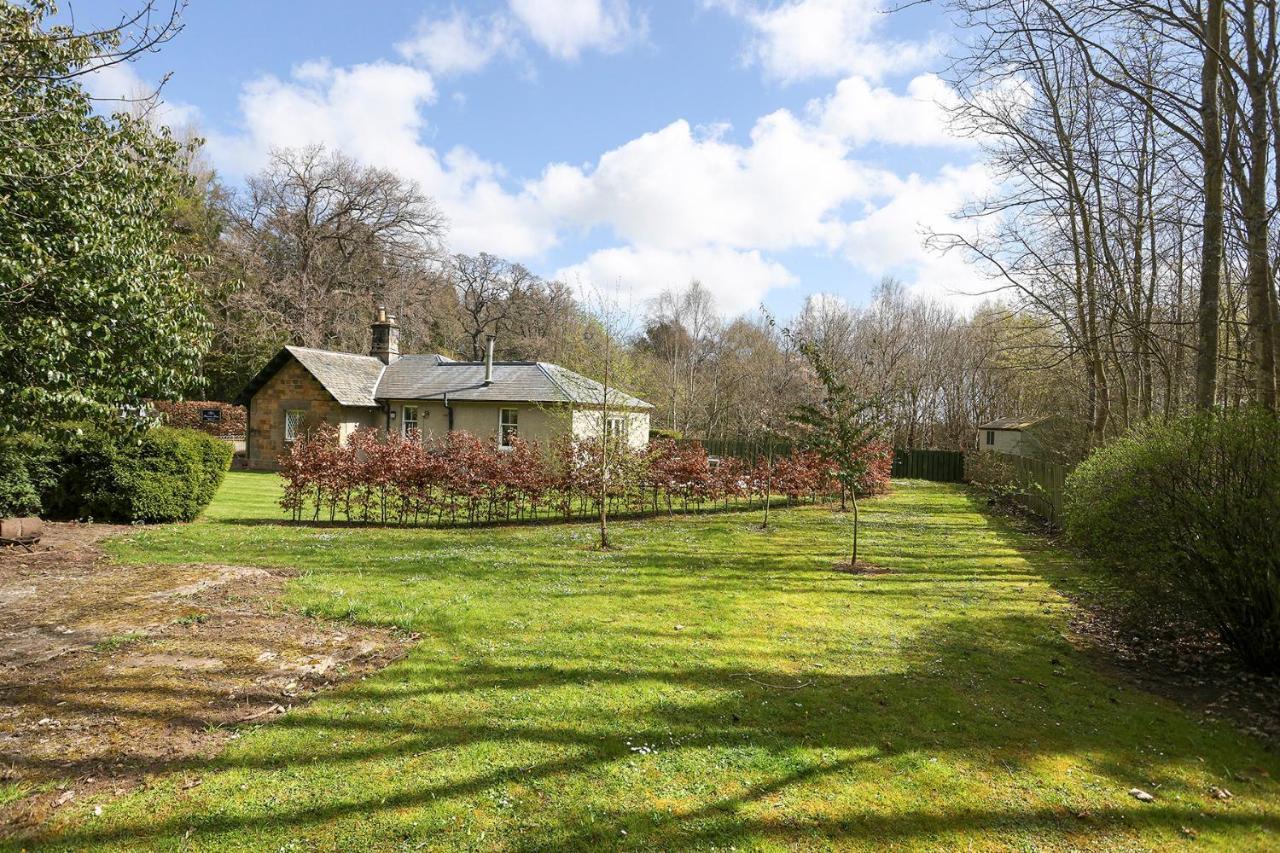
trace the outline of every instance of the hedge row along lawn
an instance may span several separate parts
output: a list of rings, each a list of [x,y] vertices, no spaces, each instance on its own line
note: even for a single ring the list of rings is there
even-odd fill
[[[428,530],[280,526],[275,477],[232,473],[203,522],[139,532],[111,546],[119,561],[232,563],[296,567],[287,604],[313,614],[405,627],[423,635],[412,655],[384,671],[261,726],[249,726],[220,758],[161,778],[132,795],[78,802],[60,811],[41,842],[74,846],[244,848],[649,848],[728,847],[1162,848],[1208,844],[1242,850],[1280,845],[1280,761],[1261,744],[1103,674],[1066,638],[1070,607],[1055,589],[1081,570],[1062,555],[986,517],[960,487],[903,480],[863,511],[865,558],[891,572],[862,577],[832,571],[847,538],[848,518],[821,507],[783,509],[773,532],[760,532],[757,512],[636,520],[616,524],[617,552],[597,552],[591,524]],[[1128,794],[1135,787],[1155,795],[1147,804]],[[1212,786],[1231,790],[1232,799],[1215,799]]]

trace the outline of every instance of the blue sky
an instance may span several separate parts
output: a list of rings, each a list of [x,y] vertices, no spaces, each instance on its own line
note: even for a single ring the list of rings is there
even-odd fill
[[[922,227],[946,228],[949,213],[988,184],[973,146],[948,134],[942,105],[953,96],[939,76],[953,34],[936,6],[884,15],[874,0],[555,0],[494,0],[468,3],[191,0],[183,32],[160,52],[95,76],[89,85],[100,96],[124,94],[168,75],[164,121],[196,126],[218,171],[233,185],[260,166],[270,148],[320,142],[418,181],[450,218],[449,249],[468,252],[489,251],[586,286],[623,290],[623,300],[639,304],[663,289],[702,279],[728,313],[748,311],[761,302],[783,315],[795,310],[808,294],[824,292],[860,304],[883,275],[894,274],[918,290],[960,303],[978,280],[959,258],[935,256],[920,245]]]

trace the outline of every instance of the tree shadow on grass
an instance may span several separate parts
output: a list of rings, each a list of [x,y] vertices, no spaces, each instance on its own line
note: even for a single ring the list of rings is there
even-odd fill
[[[1238,727],[1264,740],[1270,749],[1280,749],[1280,677],[1259,675],[1248,668],[1220,638],[1211,620],[1187,608],[1164,601],[1103,567],[1072,555],[1064,545],[1049,538],[1029,520],[992,511],[982,499],[970,493],[969,500],[975,510],[987,513],[992,527],[1006,540],[1014,543],[1051,587],[1075,606],[1071,627],[1078,641],[1100,669],[1119,674],[1156,694],[1170,698],[1193,712],[1233,720]]]
[[[429,819],[443,802],[488,814],[488,793],[514,784],[538,802],[536,813],[508,826],[510,844],[524,849],[585,848],[620,844],[657,848],[738,844],[944,843],[965,832],[1003,843],[1027,836],[1057,843],[1149,831],[1280,831],[1280,763],[1221,733],[1203,731],[1169,706],[1101,682],[1080,660],[1044,641],[1055,625],[1041,615],[949,619],[917,637],[900,651],[896,670],[854,660],[846,672],[787,668],[777,658],[733,664],[675,660],[655,667],[661,655],[558,666],[449,661],[423,651],[335,697],[283,716],[260,735],[268,751],[235,749],[219,757],[170,768],[207,775],[203,787],[173,795],[166,817],[137,816],[110,823],[84,819],[38,836],[40,842],[77,847],[105,843],[215,843],[246,834],[264,844],[271,833],[286,837],[333,832],[337,823],[381,827],[409,811],[422,812],[425,837],[441,843]],[[1229,810],[1208,799],[1205,783],[1220,765],[1252,763],[1274,774],[1238,792]],[[876,785],[889,797],[904,795],[896,786],[935,788],[929,808],[839,797],[845,787]],[[1064,796],[1042,774],[1042,764],[1066,761],[1090,778],[1096,790]],[[320,768],[340,772],[341,782],[290,798],[287,780]],[[236,772],[247,770],[258,793],[280,786],[271,806],[237,803]],[[1022,793],[1017,805],[983,799],[967,777]],[[1124,792],[1157,781],[1161,786],[1156,804],[1136,804]],[[584,803],[598,785],[615,793]],[[938,777],[936,760],[960,775]],[[340,732],[356,743],[326,745]],[[637,753],[634,744],[656,744],[650,753]]]
[[[1040,575],[1055,583],[1077,570],[1065,556],[990,519],[975,518],[976,502],[938,507],[930,494],[916,510],[878,509],[868,517],[872,557],[894,567],[894,575],[865,583],[833,574],[806,538],[831,527],[759,539],[758,553],[741,553],[739,539],[663,541],[610,556],[608,584],[583,588],[604,563],[555,564],[545,542],[507,541],[513,560],[495,582],[550,594],[532,582],[559,573],[555,598],[610,597],[615,613],[635,607],[647,624],[603,628],[609,642],[596,648],[570,621],[544,617],[528,648],[479,656],[475,625],[440,635],[379,675],[313,705],[294,710],[218,757],[156,768],[204,776],[204,784],[187,792],[172,773],[123,812],[110,802],[100,820],[81,814],[47,829],[40,841],[76,847],[101,843],[262,845],[308,835],[323,847],[361,826],[375,839],[465,843],[441,810],[474,815],[508,845],[533,849],[630,845],[662,849],[738,844],[955,846],[965,833],[991,843],[1158,846],[1187,826],[1208,833],[1280,832],[1276,760],[1229,732],[1203,729],[1181,712],[1102,676],[1061,639],[1062,619],[1036,610],[1045,589],[1019,590]],[[830,628],[813,655],[768,633],[772,591],[827,608],[877,607],[890,596],[905,628],[828,655],[845,634]],[[669,634],[661,630],[663,598],[720,597],[722,607],[757,606],[761,621]],[[490,582],[477,560],[431,568],[370,558],[358,571],[395,581],[403,575]],[[1227,804],[1208,799],[1206,790],[1243,766],[1271,773],[1246,784],[1230,778],[1237,799]],[[964,617],[954,603],[982,597],[998,600],[997,616]],[[527,802],[523,812],[494,811],[495,791]],[[1125,793],[1134,786],[1156,790],[1157,803],[1140,805]],[[1054,773],[1064,764],[1088,779],[1083,788]],[[961,540],[970,531],[985,531],[985,541]],[[504,626],[490,619],[485,625],[499,638]],[[636,753],[636,744],[657,744],[652,753]]]

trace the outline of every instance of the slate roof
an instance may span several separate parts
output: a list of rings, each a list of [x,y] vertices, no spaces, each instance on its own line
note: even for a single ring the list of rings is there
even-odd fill
[[[379,400],[441,399],[446,393],[451,401],[522,402],[601,404],[604,387],[598,382],[556,365],[540,362],[494,362],[492,383],[484,384],[485,364],[475,362],[435,361],[436,356],[404,356],[387,367],[373,395]],[[615,389],[609,389],[610,404],[631,408],[653,408],[649,403]]]
[[[340,404],[348,406],[377,406],[373,392],[386,367],[382,361],[376,357],[290,346],[285,349],[332,394]]]
[[[1040,424],[1051,419],[1047,416],[1040,417],[1014,417],[1000,418],[978,426],[978,430],[998,430],[1021,431]]]
[[[286,345],[250,381],[233,402],[246,406],[258,390],[292,359],[297,360],[341,405],[372,407],[378,405],[372,394],[385,366],[378,358],[374,357]]]
[[[439,354],[402,356],[388,366],[376,357],[289,346],[284,348],[242,391],[237,401],[244,405],[292,356],[314,376],[341,405],[374,407],[384,400],[415,400],[442,399],[446,393],[451,401],[573,403],[585,405],[602,405],[604,388],[601,383],[559,366],[541,362],[494,362],[492,383],[484,384],[484,363],[455,361]],[[624,408],[651,409],[653,405],[611,387],[608,403]]]

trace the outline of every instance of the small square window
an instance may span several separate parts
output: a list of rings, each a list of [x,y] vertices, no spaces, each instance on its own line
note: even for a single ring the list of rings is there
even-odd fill
[[[499,434],[499,442],[501,447],[510,447],[512,438],[518,434],[518,409],[500,409]]]
[[[286,442],[294,442],[301,436],[304,430],[305,422],[305,410],[299,409],[290,409],[285,411],[284,430],[284,438]]]
[[[628,431],[627,426],[627,418],[620,416],[609,416],[605,422],[605,437],[609,440],[626,440]]]

